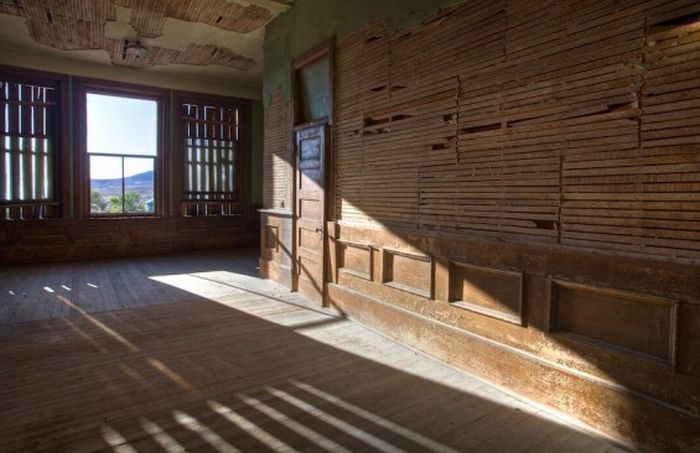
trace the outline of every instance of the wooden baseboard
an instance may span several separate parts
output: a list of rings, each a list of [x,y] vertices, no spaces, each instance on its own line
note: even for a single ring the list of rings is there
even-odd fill
[[[272,280],[282,285],[291,290],[292,286],[292,272],[290,267],[278,263],[274,261],[263,258],[259,258],[259,271],[260,277]]]

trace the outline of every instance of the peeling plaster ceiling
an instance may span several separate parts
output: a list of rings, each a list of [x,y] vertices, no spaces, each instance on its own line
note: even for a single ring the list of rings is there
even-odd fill
[[[0,0],[0,50],[35,54],[130,68],[136,70],[219,78],[251,85],[260,85],[262,74],[264,26],[278,14],[286,10],[294,0]]]

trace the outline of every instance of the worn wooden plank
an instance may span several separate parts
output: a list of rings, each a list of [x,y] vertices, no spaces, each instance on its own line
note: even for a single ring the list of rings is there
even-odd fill
[[[51,450],[146,449],[216,449],[302,451],[326,446],[334,450],[447,451],[483,450],[491,447],[542,450],[554,436],[560,448],[606,442],[462,372],[413,351],[335,314],[311,307],[303,298],[250,275],[255,271],[254,256],[215,253],[181,256],[30,267],[14,274],[14,269],[1,270],[0,286],[30,276],[24,287],[34,286],[49,271],[52,290],[43,303],[57,299],[71,309],[54,319],[13,324],[0,332],[0,359],[8,366],[0,370],[0,396],[7,405],[0,425],[5,447],[12,450],[43,449]],[[135,297],[125,295],[118,274],[127,271]],[[112,305],[89,305],[84,298],[99,294]],[[133,300],[141,305],[118,309]],[[70,292],[59,285],[70,280]],[[108,286],[118,291],[108,296]]]

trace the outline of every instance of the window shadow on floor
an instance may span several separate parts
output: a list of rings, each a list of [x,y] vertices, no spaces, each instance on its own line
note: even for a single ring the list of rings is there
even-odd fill
[[[613,448],[609,443],[549,419],[534,408],[509,397],[482,382],[418,354],[340,317],[244,290],[208,299],[159,281],[150,280],[162,294],[183,293],[181,301],[92,314],[58,292],[50,294],[73,311],[74,316],[17,324],[0,336],[0,397],[4,403],[0,434],[8,451],[56,450],[179,451],[605,451]],[[179,273],[204,271],[199,263],[177,265]],[[234,280],[248,277],[230,270],[211,269]]]

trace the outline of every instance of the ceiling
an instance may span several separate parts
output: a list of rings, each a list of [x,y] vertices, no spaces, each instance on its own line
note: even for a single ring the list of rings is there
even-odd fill
[[[264,26],[278,14],[288,9],[293,0],[6,0],[0,0],[0,50],[41,55],[129,68],[133,70],[220,78],[249,85],[259,85],[262,75]]]

